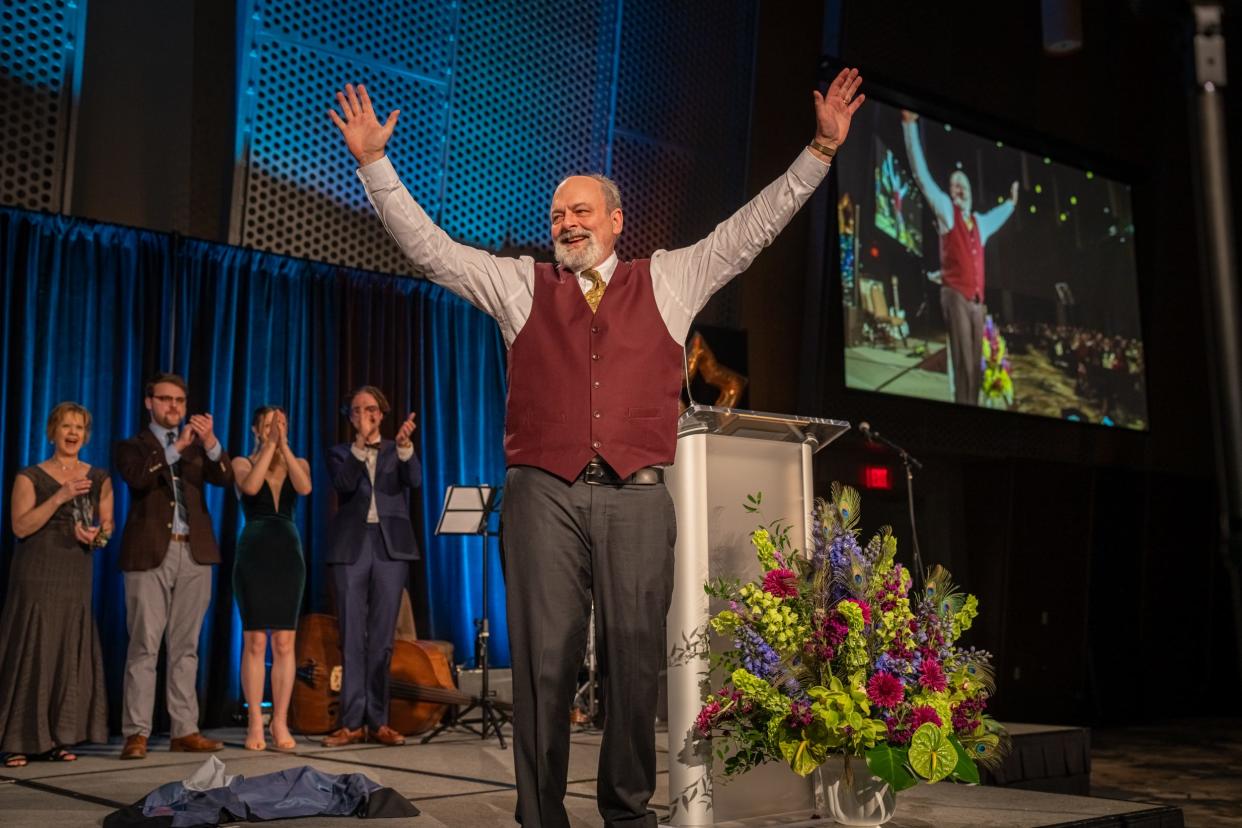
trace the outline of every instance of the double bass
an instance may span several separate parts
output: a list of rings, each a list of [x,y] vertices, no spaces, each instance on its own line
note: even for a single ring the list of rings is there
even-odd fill
[[[394,643],[390,672],[390,691],[389,725],[404,735],[418,734],[435,728],[451,706],[469,705],[474,699],[456,689],[447,658],[439,647],[429,642],[397,639]],[[299,622],[296,643],[296,672],[289,717],[291,729],[308,734],[327,733],[338,726],[341,683],[343,671],[337,622],[334,616],[323,614],[307,614]]]

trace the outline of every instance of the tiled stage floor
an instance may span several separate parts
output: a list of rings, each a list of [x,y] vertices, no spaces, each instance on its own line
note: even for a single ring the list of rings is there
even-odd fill
[[[1137,816],[1157,804],[1182,807],[1186,826],[1242,826],[1242,721],[1216,721],[1093,733],[1093,793],[1102,798],[1065,797],[999,788],[972,788],[948,785],[922,786],[901,795],[893,828],[975,826],[1032,826],[1056,824],[1089,824],[1125,813]],[[368,745],[327,750],[303,737],[295,754],[245,752],[241,746],[242,730],[222,730],[210,734],[226,740],[226,749],[218,754],[230,773],[254,775],[308,763],[328,772],[362,772],[413,800],[424,813],[411,826],[511,826],[515,800],[511,751],[464,733],[448,732],[430,744],[390,748]],[[201,755],[168,753],[165,740],[156,740],[147,761],[119,762],[119,744],[83,748],[75,763],[33,762],[24,769],[0,769],[0,825],[13,828],[94,826],[110,811],[136,801],[158,785],[186,777],[205,758]],[[591,732],[574,735],[567,806],[574,826],[599,826],[594,793],[599,736]],[[364,824],[352,818],[308,818],[280,822],[292,828],[393,824],[387,820]],[[656,814],[667,818],[667,759],[660,753]],[[744,822],[746,826],[764,825],[831,824],[805,822],[807,815],[791,814],[779,819]]]

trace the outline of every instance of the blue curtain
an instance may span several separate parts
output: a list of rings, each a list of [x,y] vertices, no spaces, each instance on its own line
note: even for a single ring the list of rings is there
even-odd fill
[[[4,283],[0,350],[0,470],[6,487],[18,469],[47,456],[44,419],[55,402],[73,398],[91,409],[95,422],[86,460],[109,466],[110,444],[146,426],[141,394],[146,378],[156,370],[173,370],[188,378],[190,411],[212,413],[218,437],[233,456],[251,451],[250,415],[259,404],[278,403],[289,412],[291,444],[310,463],[315,490],[299,503],[296,518],[306,551],[308,576],[303,611],[331,611],[324,557],[327,522],[336,504],[324,466],[327,447],[350,437],[342,408],[348,389],[367,382],[385,390],[394,409],[384,428],[389,437],[407,412],[417,412],[417,444],[425,469],[423,489],[411,507],[425,557],[410,579],[420,637],[453,641],[459,662],[473,660],[474,620],[480,613],[480,539],[434,536],[445,484],[503,482],[504,348],[495,323],[469,305],[425,281],[379,275],[253,251],[76,220],[4,209],[0,213]],[[223,557],[200,645],[200,684],[207,724],[225,723],[237,708],[241,633],[230,582],[232,556],[241,521],[234,492],[214,489],[207,495]],[[119,542],[114,542],[97,557],[95,595],[112,705],[120,698],[126,640],[122,579],[116,564]],[[509,663],[503,588],[494,541],[488,553],[492,663]],[[7,495],[1,504],[0,585],[5,585],[12,540]],[[118,528],[123,525],[129,497],[116,475]]]

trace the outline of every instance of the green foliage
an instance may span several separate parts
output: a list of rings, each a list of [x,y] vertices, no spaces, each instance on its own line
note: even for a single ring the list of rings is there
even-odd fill
[[[948,740],[957,752],[957,761],[951,773],[951,778],[955,781],[971,784],[979,784],[980,776],[978,768],[970,755],[955,736],[950,736]]]
[[[953,646],[977,615],[977,599],[956,590],[946,569],[934,566],[922,592],[912,591],[911,572],[895,560],[899,544],[890,527],[883,526],[864,547],[859,544],[861,499],[856,489],[834,483],[830,499],[819,499],[814,507],[813,548],[801,554],[791,541],[792,525],[763,517],[763,492],[748,495],[742,508],[758,517],[750,538],[762,575],[747,581],[717,577],[703,586],[710,599],[728,604],[703,629],[704,640],[721,635],[734,645],[708,654],[712,673],[724,677],[722,689],[707,696],[694,729],[698,738],[711,741],[712,751],[727,775],[742,773],[764,762],[782,762],[803,776],[836,756],[844,755],[848,775],[849,759],[864,757],[871,772],[899,792],[922,781],[979,782],[979,766],[995,766],[1008,748],[1008,734],[981,710],[995,687],[988,653]],[[947,685],[940,690],[920,681],[910,655],[924,641],[932,641]],[[929,722],[909,733],[921,710],[930,710],[941,723]],[[953,727],[960,705],[970,703],[971,718]],[[889,744],[890,733],[905,746]]]
[[[866,752],[865,757],[868,767],[874,775],[886,781],[897,792],[915,786],[919,780],[907,769],[908,751],[903,748],[896,748],[882,742]]]
[[[941,729],[930,721],[920,726],[913,735],[908,752],[910,765],[917,774],[932,783],[942,780],[952,773],[958,762],[957,751],[944,735]]]

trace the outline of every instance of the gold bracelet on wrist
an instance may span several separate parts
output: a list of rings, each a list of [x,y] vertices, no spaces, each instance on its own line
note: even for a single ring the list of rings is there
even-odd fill
[[[831,159],[836,155],[836,148],[829,147],[814,140],[812,140],[809,145],[810,148],[826,156]]]

